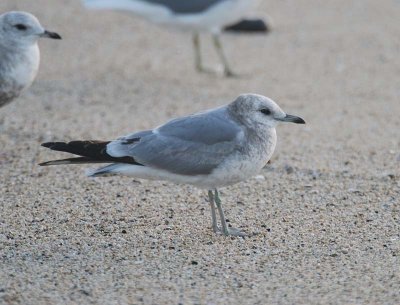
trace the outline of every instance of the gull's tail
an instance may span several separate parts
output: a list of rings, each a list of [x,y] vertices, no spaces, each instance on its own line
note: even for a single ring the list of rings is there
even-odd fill
[[[66,152],[81,156],[80,157],[70,158],[50,161],[38,164],[42,166],[68,164],[99,163],[123,163],[127,164],[142,165],[135,161],[133,157],[113,157],[107,153],[107,146],[110,141],[74,141],[70,142],[49,142],[41,144],[43,146],[48,148],[52,150]]]

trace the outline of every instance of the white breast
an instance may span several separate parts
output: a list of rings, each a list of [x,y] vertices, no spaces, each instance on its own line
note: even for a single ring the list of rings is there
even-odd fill
[[[274,128],[267,131],[263,141],[258,141],[253,145],[247,146],[250,148],[246,154],[238,153],[229,158],[212,172],[211,174],[193,184],[199,187],[210,189],[234,184],[248,179],[258,174],[261,169],[265,166],[270,159],[274,151],[277,140],[276,131]]]
[[[39,68],[40,60],[40,54],[39,49],[36,43],[19,54],[17,53],[14,58],[15,62],[11,67],[9,74],[10,79],[12,79],[14,84],[18,87],[24,89],[28,88],[32,83],[36,76]]]

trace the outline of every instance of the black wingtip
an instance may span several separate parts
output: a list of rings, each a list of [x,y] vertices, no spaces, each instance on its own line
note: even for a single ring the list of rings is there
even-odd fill
[[[41,146],[54,150],[63,151],[66,149],[64,148],[68,148],[68,144],[70,143],[62,142],[45,142],[47,143],[42,143]],[[68,150],[65,151],[68,152]]]
[[[41,144],[41,146],[51,149],[51,150],[65,152],[77,155],[82,157],[74,158],[70,158],[61,160],[57,160],[44,163],[39,165],[43,166],[50,165],[67,164],[90,163],[125,163],[139,165],[143,165],[136,162],[134,158],[129,156],[123,157],[113,157],[107,154],[107,145],[111,142],[107,141],[72,141],[70,142],[46,142]]]
[[[237,23],[226,27],[225,28],[224,30],[228,32],[233,32],[252,33],[267,33],[271,31],[270,27],[264,20],[260,19],[243,19]]]
[[[67,159],[63,159],[61,160],[55,160],[44,162],[37,164],[40,166],[47,166],[54,165],[71,164],[75,164],[71,162]]]
[[[54,163],[54,161],[46,161],[48,162],[44,162],[37,164],[40,166],[44,166],[53,165]]]
[[[40,145],[47,148],[51,148],[54,144],[56,142],[45,142],[47,143],[43,143]]]

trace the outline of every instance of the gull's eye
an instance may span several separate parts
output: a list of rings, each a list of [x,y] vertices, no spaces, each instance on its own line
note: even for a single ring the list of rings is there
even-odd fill
[[[27,26],[23,24],[18,24],[14,25],[14,27],[21,31],[23,31],[27,30]]]
[[[263,109],[261,109],[260,112],[261,112],[265,115],[270,115],[271,114],[271,110],[267,108]]]

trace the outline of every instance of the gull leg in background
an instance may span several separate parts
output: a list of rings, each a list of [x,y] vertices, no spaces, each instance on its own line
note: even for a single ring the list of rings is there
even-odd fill
[[[211,209],[212,221],[212,228],[214,233],[216,233],[220,230],[219,229],[217,225],[216,213],[215,208],[214,196],[212,190],[209,190],[208,193],[209,200]]]
[[[200,35],[199,33],[195,33],[193,36],[193,42],[195,54],[195,67],[198,72],[205,73],[215,74],[218,71],[215,71],[209,68],[206,68],[203,64],[201,53],[200,40]]]
[[[220,217],[222,228],[222,233],[226,236],[232,235],[233,236],[246,236],[246,234],[237,229],[233,228],[228,228],[225,217],[222,207],[222,203],[219,197],[219,194],[217,189],[215,189],[215,192],[214,199],[217,206]]]
[[[227,59],[224,53],[220,39],[219,34],[213,34],[213,39],[214,45],[216,49],[218,55],[223,65],[224,71],[223,70],[225,76],[231,77],[235,75],[232,71],[230,67]]]
[[[216,71],[203,67],[200,56],[200,44],[199,37],[200,33],[214,34],[214,43],[216,44],[218,55],[222,60],[224,68],[224,76],[234,76],[228,65],[225,56],[223,55],[218,35],[222,31],[227,30],[238,32],[267,32],[266,23],[260,19],[243,19],[254,7],[249,3],[257,0],[167,0],[82,0],[85,6],[90,9],[109,9],[129,11],[136,15],[141,16],[151,22],[168,25],[172,25],[176,28],[183,30],[190,30],[193,35],[193,41],[195,49],[196,63],[196,69],[200,72],[215,73],[221,71]],[[188,28],[188,20],[190,23],[190,28]]]
[[[195,33],[193,36],[193,42],[195,54],[195,64],[197,71],[201,72],[205,71],[204,70],[202,63],[201,53],[200,46],[200,38],[199,33]]]

